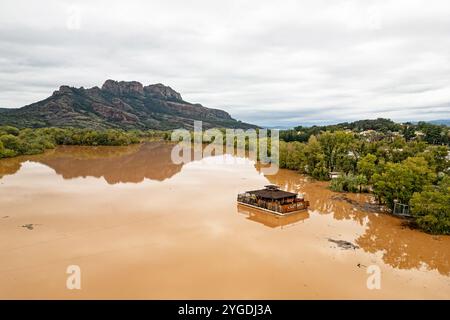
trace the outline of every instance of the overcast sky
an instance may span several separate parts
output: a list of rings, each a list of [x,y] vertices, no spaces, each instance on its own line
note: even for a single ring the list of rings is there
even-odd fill
[[[0,0],[0,107],[19,107],[46,98],[62,84],[80,87],[101,86],[106,79],[135,80],[144,84],[163,83],[180,92],[185,100],[228,111],[235,118],[262,125],[285,126],[300,124],[333,122],[380,117],[388,117],[398,121],[450,118],[450,0],[324,1],[202,0],[122,1]]]

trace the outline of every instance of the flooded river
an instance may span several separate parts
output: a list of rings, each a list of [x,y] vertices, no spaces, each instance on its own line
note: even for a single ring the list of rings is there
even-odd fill
[[[427,298],[450,299],[450,237],[429,235],[406,227],[401,220],[382,212],[369,195],[335,193],[329,190],[327,182],[316,182],[293,171],[283,170],[272,176],[264,176],[253,162],[230,155],[212,157],[177,165],[172,163],[170,157],[172,145],[160,142],[124,147],[61,147],[41,155],[0,160],[0,298],[46,299],[50,298],[73,299],[111,298],[156,299],[226,298],[271,299],[356,299]],[[268,183],[280,185],[285,190],[304,193],[311,205],[308,211],[282,218],[236,205],[236,194],[242,191],[261,188]],[[81,269],[81,290],[70,290],[66,288],[67,268],[73,264]],[[380,288],[368,289],[370,265],[379,271]]]

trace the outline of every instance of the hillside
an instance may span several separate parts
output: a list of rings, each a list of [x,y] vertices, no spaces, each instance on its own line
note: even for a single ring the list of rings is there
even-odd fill
[[[157,129],[162,130],[180,128],[192,129],[194,120],[202,120],[204,128],[220,127],[233,128],[255,128],[256,126],[235,120],[226,111],[208,108],[198,104],[194,104],[184,101],[179,93],[167,86],[160,84],[144,86],[140,83],[135,81],[126,82],[122,81],[107,80],[101,88],[95,87],[87,89],[62,86],[49,97],[41,101],[16,109],[0,109],[0,125],[10,125],[21,128],[26,127],[72,127],[98,129],[114,128],[127,129]]]
[[[450,126],[450,119],[440,119],[436,120],[428,121],[428,122],[433,124],[440,125]]]

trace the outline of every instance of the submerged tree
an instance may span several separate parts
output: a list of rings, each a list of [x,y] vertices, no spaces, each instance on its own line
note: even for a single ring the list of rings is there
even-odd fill
[[[432,184],[436,177],[435,173],[429,166],[425,159],[421,157],[411,157],[400,163],[387,163],[382,174],[376,173],[373,175],[374,193],[392,209],[394,205],[394,199],[404,204],[408,204],[414,192],[420,192],[426,186]]]
[[[440,234],[450,234],[450,176],[446,175],[437,186],[426,186],[422,192],[418,192],[414,194],[411,200],[411,211],[419,227],[428,232]]]

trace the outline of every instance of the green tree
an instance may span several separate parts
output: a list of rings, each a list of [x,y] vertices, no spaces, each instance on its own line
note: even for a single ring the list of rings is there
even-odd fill
[[[374,193],[378,196],[379,200],[383,200],[392,209],[394,205],[394,200],[397,200],[401,203],[408,204],[414,192],[421,192],[424,186],[431,184],[435,180],[436,176],[434,172],[429,166],[425,159],[421,157],[411,157],[400,163],[387,163],[384,169],[384,172],[380,174],[376,173],[373,175]]]
[[[362,187],[365,185],[367,185],[368,181],[367,177],[364,175],[360,174],[355,177],[355,183],[358,185],[360,194],[362,191]]]
[[[369,153],[358,161],[357,166],[357,171],[365,177],[368,183],[371,183],[373,174],[377,171],[377,164],[376,166],[377,157],[374,155]]]
[[[334,171],[338,162],[339,158],[347,157],[349,153],[351,145],[354,139],[353,133],[349,132],[342,131],[330,132],[327,131],[320,134],[318,138],[324,157],[325,165],[329,171]]]
[[[430,165],[435,168],[436,173],[443,172],[450,168],[450,161],[448,158],[449,152],[449,148],[446,146],[428,146],[428,148],[419,155],[424,157]]]
[[[324,157],[321,146],[317,138],[314,135],[309,138],[307,145],[305,146],[306,166],[305,165],[306,172],[315,178],[321,180],[325,180],[329,179],[329,172],[326,166]]]
[[[298,170],[301,172],[305,172],[306,160],[305,149],[305,145],[299,142],[296,141],[291,143],[287,144],[286,148],[285,165],[286,168],[294,170]]]
[[[438,234],[450,234],[450,178],[447,174],[438,186],[426,186],[423,191],[415,193],[411,199],[411,212],[420,228],[428,232]]]

